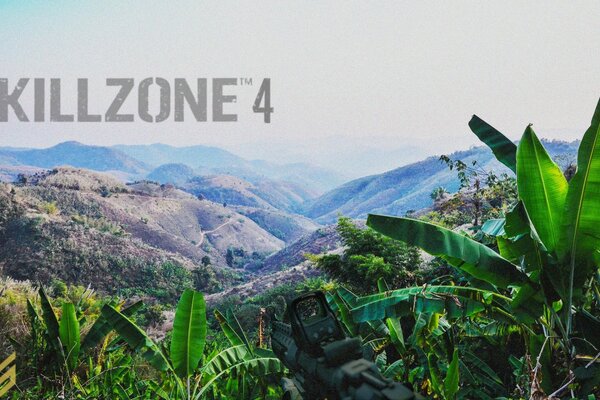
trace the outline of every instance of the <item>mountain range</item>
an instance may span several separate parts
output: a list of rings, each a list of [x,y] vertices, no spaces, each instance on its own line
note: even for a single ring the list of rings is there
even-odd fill
[[[443,185],[449,193],[459,190],[457,175],[435,156],[379,174],[359,178],[337,186],[324,193],[309,182],[323,178],[320,188],[332,186],[330,171],[313,166],[281,165],[245,160],[221,149],[198,146],[183,149],[160,145],[100,147],[66,142],[47,149],[0,148],[0,180],[8,183],[0,183],[0,270],[15,278],[47,281],[56,278],[79,284],[93,283],[109,293],[116,287],[138,291],[150,285],[160,296],[177,292],[171,281],[190,279],[177,268],[193,272],[203,291],[214,291],[252,279],[265,283],[261,277],[271,274],[278,280],[289,278],[284,267],[290,267],[290,276],[305,276],[305,269],[297,270],[291,267],[304,264],[305,254],[339,250],[341,244],[333,225],[340,214],[361,220],[370,212],[398,215],[432,206],[432,190]],[[486,147],[474,147],[448,156],[495,173],[507,172]],[[578,142],[545,141],[544,145],[563,168],[575,161]]]
[[[305,204],[303,214],[319,223],[333,223],[339,215],[362,219],[369,213],[375,213],[393,215],[403,215],[409,211],[422,209],[432,204],[431,193],[434,189],[441,186],[451,193],[458,191],[460,184],[455,171],[451,171],[446,164],[440,161],[439,157],[430,157],[425,160],[407,165],[384,173],[356,179],[328,192],[317,198],[309,201]],[[471,164],[475,161],[478,168],[499,174],[504,172],[512,174],[507,168],[498,162],[487,147],[474,147],[468,150],[449,154],[449,158]],[[543,141],[551,156],[564,166],[576,160],[576,153],[580,142]]]
[[[14,179],[19,172],[31,173],[40,168],[50,168],[60,165],[65,165],[110,173],[124,181],[147,179],[162,184],[172,184],[194,195],[217,203],[282,213],[293,219],[302,215],[319,224],[334,223],[339,214],[362,219],[370,212],[399,215],[431,205],[430,192],[440,185],[450,192],[458,191],[459,183],[455,173],[435,156],[379,174],[359,178],[342,184],[343,178],[330,170],[307,164],[274,164],[264,161],[250,161],[219,148],[206,146],[175,147],[161,144],[145,145],[120,145],[111,147],[89,146],[74,142],[66,142],[46,149],[0,148],[0,179],[7,180]],[[467,150],[456,152],[448,156],[469,163],[475,161],[480,168],[497,172],[508,172],[505,167],[498,163],[486,147],[474,147]],[[544,141],[551,155],[563,162],[574,162],[578,142]],[[279,227],[288,232],[289,227]]]
[[[276,164],[261,160],[247,160],[223,149],[207,146],[176,147],[163,144],[153,144],[151,145],[119,145],[112,147],[135,159],[150,165],[159,166],[165,164],[184,164],[195,170],[199,175],[223,174],[236,176],[253,183],[267,179],[293,182],[320,193],[342,184],[345,177],[331,170],[304,163],[282,164]]]

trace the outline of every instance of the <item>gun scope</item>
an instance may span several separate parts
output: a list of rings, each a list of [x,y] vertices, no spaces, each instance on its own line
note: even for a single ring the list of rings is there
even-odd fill
[[[288,314],[293,334],[299,347],[305,351],[315,354],[321,351],[323,345],[342,339],[347,338],[338,320],[327,302],[324,294],[320,291],[316,291],[299,296],[291,302],[288,308]]]

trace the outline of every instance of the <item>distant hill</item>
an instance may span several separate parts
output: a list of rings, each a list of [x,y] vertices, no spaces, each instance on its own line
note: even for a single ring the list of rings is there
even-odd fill
[[[304,186],[309,190],[317,190],[320,194],[339,185],[345,181],[344,177],[334,171],[305,163],[281,164],[276,164],[261,160],[247,160],[225,150],[215,147],[198,145],[185,147],[177,147],[161,144],[153,144],[151,145],[119,145],[112,147],[123,152],[134,158],[151,165],[158,166],[162,164],[185,164],[197,171],[199,175],[207,175],[222,174],[236,176],[253,183],[257,183],[266,178],[287,181]]]
[[[149,171],[150,167],[144,163],[116,149],[106,147],[85,145],[71,140],[46,149],[16,149],[4,148],[0,150],[0,164],[9,165],[24,165],[43,168],[52,168],[58,166],[70,166],[100,171],[118,171],[133,176],[141,177]]]
[[[237,167],[247,165],[248,161],[225,150],[216,147],[197,145],[198,146],[178,147],[162,144],[152,144],[150,145],[119,145],[113,146],[113,148],[150,165],[158,166],[163,164],[176,163],[185,164],[195,169],[200,167],[219,168]]]
[[[43,172],[45,170],[42,168],[28,166],[10,165],[2,164],[0,159],[0,182],[12,182],[16,181],[19,175],[32,175],[39,172]]]
[[[289,182],[269,180],[265,179],[252,183],[238,177],[229,175],[212,175],[208,176],[196,176],[179,186],[184,190],[197,196],[201,196],[211,201],[223,204],[254,207],[258,208],[282,210],[288,212],[297,212],[305,201],[317,197],[312,193],[308,192],[304,187]]]
[[[334,223],[339,214],[355,218],[365,218],[368,213],[380,213],[394,215],[402,215],[411,210],[417,210],[430,206],[432,202],[430,195],[433,189],[443,185],[449,192],[456,192],[459,188],[459,182],[454,171],[450,171],[444,163],[440,162],[438,157],[431,157],[422,161],[404,166],[384,173],[360,178],[349,182],[333,190],[306,204],[303,214],[321,223]],[[496,161],[488,147],[475,147],[468,150],[456,152],[449,156],[453,159],[459,159],[468,163],[476,159],[479,166],[487,170],[493,170],[497,172],[510,172],[507,168]],[[557,158],[560,164],[576,160],[576,153],[579,142],[544,141],[544,144],[552,156]]]
[[[207,146],[176,147],[163,144],[141,145],[118,145],[109,147],[85,145],[74,141],[69,141],[44,149],[0,147],[0,167],[13,166],[28,166],[48,169],[59,166],[69,166],[110,173],[123,181],[131,181],[145,178],[163,183],[180,184],[196,175],[232,175],[257,185],[267,180],[285,181],[310,193],[314,197],[343,183],[346,179],[338,173],[313,165],[301,163],[287,164],[276,164],[261,160],[247,160],[220,148]]]
[[[301,237],[281,250],[269,256],[258,266],[249,265],[247,268],[259,270],[261,274],[267,274],[275,272],[288,267],[296,266],[304,262],[307,254],[319,254],[336,251],[343,246],[341,239],[336,229],[336,225],[329,225]]]
[[[147,179],[158,182],[162,184],[170,183],[176,185],[182,185],[190,179],[197,175],[197,174],[192,168],[185,164],[177,163],[171,163],[167,164],[164,164],[156,168],[146,176]]]
[[[260,160],[253,160],[251,163],[256,171],[272,179],[290,182],[309,188],[315,189],[321,194],[347,181],[346,177],[332,170],[307,163],[275,164]]]
[[[279,210],[238,206],[234,206],[235,210],[239,213],[249,218],[261,227],[279,239],[283,240],[287,244],[291,243],[303,236],[317,230],[320,226],[309,219],[300,215],[287,213]]]

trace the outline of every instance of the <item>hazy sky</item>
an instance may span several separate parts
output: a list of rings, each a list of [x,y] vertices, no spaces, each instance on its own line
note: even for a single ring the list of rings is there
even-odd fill
[[[240,113],[238,123],[195,122],[133,123],[21,123],[10,113],[11,122],[0,124],[0,146],[49,146],[68,139],[93,144],[144,143],[162,142],[176,145],[211,144],[231,149],[244,156],[282,161],[323,160],[336,154],[347,163],[351,150],[364,151],[375,145],[388,154],[405,147],[413,149],[398,165],[419,153],[441,153],[478,143],[466,125],[474,112],[516,140],[530,121],[540,136],[565,139],[579,138],[588,124],[600,92],[600,2],[529,1],[467,2],[366,2],[331,1],[309,2],[200,2],[102,1],[90,2],[0,1],[0,72],[0,77],[8,78],[11,88],[19,77],[62,78],[64,111],[75,110],[77,77],[90,79],[90,111],[104,113],[115,89],[104,87],[106,77],[133,77],[138,82],[145,77],[183,78],[253,77],[256,84],[251,88],[237,88],[238,103],[231,107]],[[268,125],[250,111],[259,79],[272,78],[272,123]],[[30,86],[22,95],[27,105],[33,90]],[[126,109],[136,107],[134,95]]]

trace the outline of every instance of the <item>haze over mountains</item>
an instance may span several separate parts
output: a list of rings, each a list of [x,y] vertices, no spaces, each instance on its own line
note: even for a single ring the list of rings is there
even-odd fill
[[[459,189],[459,183],[455,174],[435,156],[379,174],[359,178],[345,183],[342,177],[331,170],[307,164],[274,164],[264,161],[250,161],[222,149],[206,146],[175,147],[161,144],[145,145],[121,145],[110,147],[90,146],[75,142],[66,142],[47,149],[0,148],[0,179],[11,180],[20,172],[33,173],[38,168],[48,168],[65,165],[110,173],[124,181],[132,181],[146,179],[163,184],[172,184],[194,195],[218,203],[245,208],[246,215],[257,215],[256,210],[262,210],[260,219],[264,219],[265,213],[297,216],[304,215],[317,223],[332,224],[340,214],[356,218],[363,218],[370,212],[401,215],[410,210],[417,210],[431,205],[430,193],[435,187],[444,186],[450,193]],[[487,147],[474,147],[468,150],[455,152],[449,157],[469,162],[476,160],[480,167],[498,172],[508,171],[494,159]],[[545,145],[553,156],[574,162],[578,142],[545,141]]]
[[[149,165],[158,166],[171,163],[184,164],[196,170],[203,175],[216,174],[224,174],[237,176],[251,182],[259,181],[265,178],[288,181],[309,187],[319,192],[325,191],[341,184],[346,180],[344,176],[332,170],[305,163],[281,164],[276,164],[261,160],[247,160],[217,147],[203,146],[175,147],[163,144],[154,144],[150,145],[119,145],[112,147],[128,155]]]

